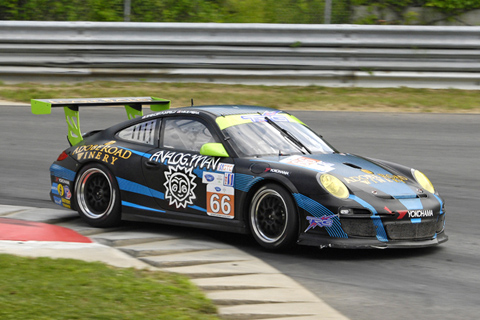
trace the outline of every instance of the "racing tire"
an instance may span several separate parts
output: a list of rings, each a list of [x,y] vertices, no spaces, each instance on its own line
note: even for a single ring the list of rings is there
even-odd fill
[[[82,219],[92,226],[97,227],[112,227],[118,225],[121,220],[121,209],[120,196],[118,184],[115,178],[105,166],[100,164],[90,164],[81,169],[75,184],[74,193],[74,197],[78,213]]]
[[[254,194],[250,203],[248,216],[250,228],[254,238],[263,247],[270,250],[284,250],[294,245],[298,237],[298,218],[294,202],[290,193],[282,187],[276,184],[270,183],[263,186]]]

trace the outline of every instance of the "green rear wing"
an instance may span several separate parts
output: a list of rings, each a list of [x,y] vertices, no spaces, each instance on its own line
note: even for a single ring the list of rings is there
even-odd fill
[[[79,118],[79,107],[96,106],[105,106],[124,105],[129,120],[143,115],[142,106],[145,105],[150,105],[150,109],[153,111],[158,111],[169,110],[171,101],[154,97],[117,97],[115,98],[91,98],[69,99],[32,99],[31,102],[32,114],[51,114],[51,107],[63,107],[68,128],[68,139],[71,145],[74,145],[84,140],[83,139],[80,129]]]

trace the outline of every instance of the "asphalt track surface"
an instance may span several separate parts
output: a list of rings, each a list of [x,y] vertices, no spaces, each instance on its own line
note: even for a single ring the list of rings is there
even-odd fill
[[[480,275],[479,186],[480,174],[477,168],[480,156],[480,115],[362,113],[323,112],[291,111],[321,134],[340,151],[393,161],[417,168],[426,173],[446,200],[448,242],[435,248],[408,250],[341,250],[300,247],[282,254],[269,253],[262,250],[247,236],[208,231],[208,235],[235,246],[265,261],[302,284],[330,305],[351,319],[357,320],[404,319],[477,319],[480,308]],[[0,204],[58,208],[47,198],[50,187],[48,167],[66,146],[66,127],[62,109],[54,110],[53,115],[33,116],[27,106],[0,106],[0,147],[1,151],[0,162]],[[123,108],[96,108],[83,111],[81,115],[82,132],[102,128],[126,119]]]

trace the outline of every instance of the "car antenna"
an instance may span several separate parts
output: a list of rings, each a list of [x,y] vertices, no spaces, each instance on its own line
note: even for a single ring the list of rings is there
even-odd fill
[[[191,100],[191,106],[194,106],[194,102],[192,97]]]

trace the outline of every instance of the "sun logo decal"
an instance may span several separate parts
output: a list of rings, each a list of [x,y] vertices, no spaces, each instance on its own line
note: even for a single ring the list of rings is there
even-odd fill
[[[197,185],[194,181],[196,177],[192,172],[193,168],[186,168],[178,165],[176,166],[169,166],[169,172],[165,171],[165,175],[166,181],[164,184],[166,191],[165,195],[165,199],[169,199],[169,205],[174,205],[178,208],[186,208],[187,205],[191,205],[196,197],[194,191]]]

